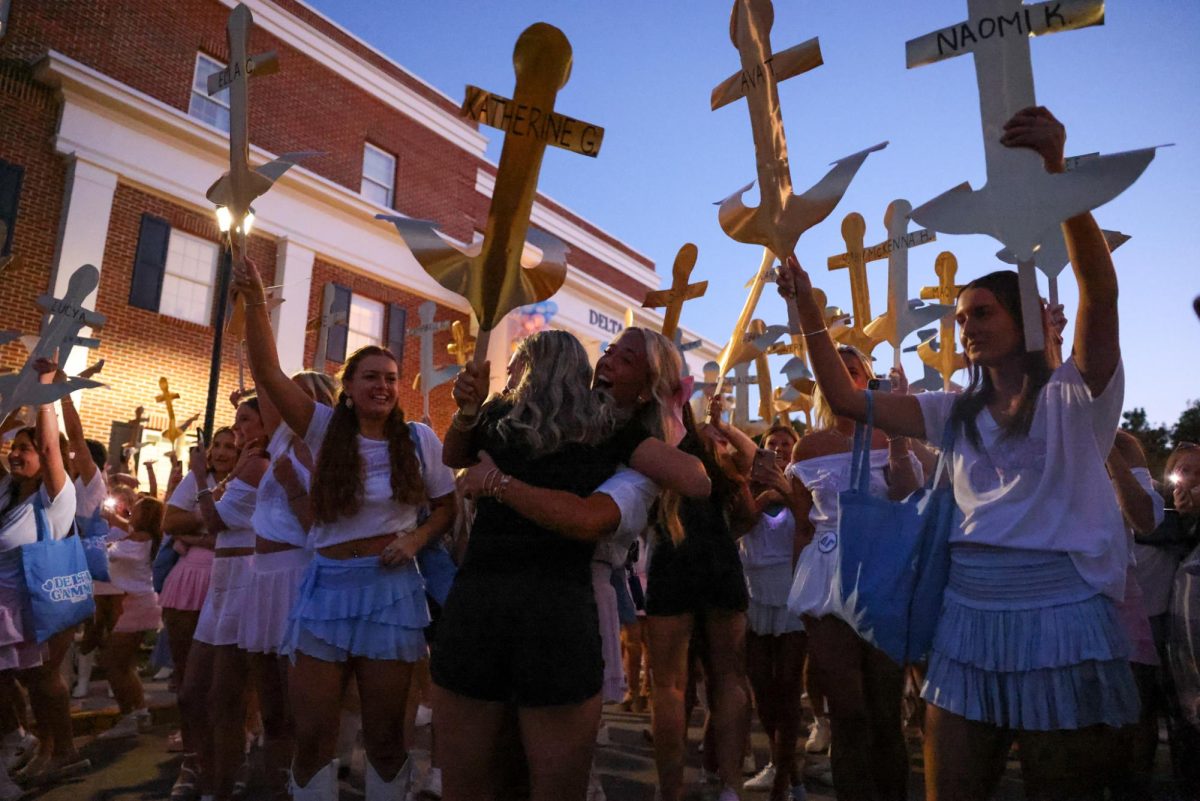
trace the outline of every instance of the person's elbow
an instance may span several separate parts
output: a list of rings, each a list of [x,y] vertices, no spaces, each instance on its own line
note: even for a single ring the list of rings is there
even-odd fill
[[[586,512],[569,528],[568,535],[573,539],[594,543],[602,540],[613,534],[619,527],[621,520],[621,513],[615,502],[606,496],[600,496],[597,503],[590,505]]]

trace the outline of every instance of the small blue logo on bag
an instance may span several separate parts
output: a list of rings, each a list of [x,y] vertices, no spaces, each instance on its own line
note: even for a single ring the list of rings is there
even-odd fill
[[[86,570],[72,574],[50,578],[44,581],[41,586],[42,591],[54,602],[68,601],[72,603],[79,603],[88,600],[92,595],[92,579],[90,573]]]
[[[821,553],[827,554],[833,551],[837,546],[837,536],[836,532],[827,532],[818,539],[818,548]]]

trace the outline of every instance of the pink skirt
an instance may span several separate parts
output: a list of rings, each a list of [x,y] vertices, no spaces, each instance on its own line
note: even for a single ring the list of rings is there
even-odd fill
[[[268,554],[256,553],[253,557],[253,572],[250,580],[249,603],[240,617],[238,635],[238,647],[253,653],[279,653],[288,627],[289,616],[297,598],[299,589],[311,560],[311,553],[302,547]]]
[[[616,594],[611,582],[612,566],[605,562],[592,561],[593,586],[598,612],[604,667],[602,697],[603,703],[615,703],[622,700],[628,688],[623,666],[620,638],[620,626]]]
[[[249,612],[252,599],[249,592],[253,568],[253,555],[224,557],[214,560],[210,589],[203,605],[194,635],[194,640],[214,646],[237,645],[240,618]]]
[[[162,618],[158,595],[152,591],[148,593],[125,594],[122,603],[121,613],[113,630],[114,632],[131,633],[150,631],[156,631],[161,628]]]
[[[32,632],[27,636],[24,626],[27,610],[27,595],[23,586],[19,587],[0,581],[0,670],[21,670],[37,667],[43,663],[43,647],[32,640]]]
[[[1145,610],[1144,594],[1133,570],[1129,569],[1126,574],[1125,595],[1121,602],[1116,604],[1117,611],[1121,626],[1130,642],[1130,662],[1147,665],[1160,665],[1160,660],[1154,642],[1149,620]]]
[[[163,591],[159,598],[160,608],[186,611],[198,611],[202,609],[208,591],[214,556],[212,549],[192,547],[177,563],[171,571],[163,585]]]

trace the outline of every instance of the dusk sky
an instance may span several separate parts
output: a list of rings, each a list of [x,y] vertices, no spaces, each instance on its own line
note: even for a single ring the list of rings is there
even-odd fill
[[[513,44],[524,27],[541,20],[563,29],[575,50],[572,78],[559,95],[555,110],[606,128],[602,152],[595,160],[550,147],[541,172],[540,190],[655,260],[666,285],[677,249],[689,240],[700,248],[693,280],[709,279],[707,296],[684,307],[683,324],[722,344],[728,338],[762,251],[730,240],[717,225],[716,202],[757,177],[746,102],[709,110],[710,89],[740,67],[730,39],[728,0],[682,0],[583,2],[568,0],[308,0],[309,4],[459,103],[468,82],[511,97]],[[1116,0],[1107,4],[1106,25],[1036,38],[1031,45],[1038,99],[1068,126],[1067,154],[1108,153],[1168,143],[1138,182],[1095,214],[1102,225],[1133,237],[1113,255],[1121,282],[1122,343],[1127,372],[1126,407],[1145,406],[1151,420],[1172,424],[1189,399],[1200,398],[1200,324],[1190,306],[1200,289],[1200,54],[1200,4],[1194,0]],[[777,1],[771,40],[776,52],[818,35],[825,65],[780,84],[794,188],[801,193],[823,176],[829,162],[888,139],[890,147],[869,157],[836,211],[800,239],[796,253],[834,304],[851,309],[848,275],[826,271],[826,258],[844,250],[839,227],[845,214],[857,210],[867,219],[867,243],[884,240],[883,214],[890,200],[904,198],[916,206],[966,180],[978,189],[986,179],[973,58],[968,55],[906,71],[905,41],[966,19],[966,0]],[[933,260],[944,249],[959,257],[959,283],[1004,266],[993,256],[1000,245],[985,236],[943,236],[910,253],[910,297],[935,280]],[[870,265],[872,312],[886,310],[886,261]],[[770,288],[758,307],[767,323],[786,323],[783,304]],[[1061,295],[1073,322],[1077,293],[1068,268],[1061,281]],[[492,160],[499,158],[500,132],[485,128]],[[884,342],[874,352],[881,368],[891,363],[891,347]],[[922,374],[915,353],[903,357],[910,378]]]

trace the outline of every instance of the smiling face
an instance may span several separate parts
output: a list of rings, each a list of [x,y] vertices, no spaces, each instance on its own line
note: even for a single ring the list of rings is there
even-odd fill
[[[224,430],[215,434],[207,456],[208,465],[219,475],[228,474],[236,464],[240,452],[233,431]]]
[[[649,392],[650,370],[644,337],[635,332],[623,332],[611,343],[597,362],[593,382],[593,388],[607,393],[619,409],[630,409],[645,401]]]
[[[965,354],[970,363],[985,367],[995,366],[1017,354],[1021,348],[1021,332],[1017,322],[992,291],[982,288],[967,288],[959,295],[955,317],[960,331],[960,340]]]
[[[35,479],[40,476],[41,469],[40,454],[30,435],[23,431],[14,438],[8,459],[10,472],[14,479],[21,480]]]
[[[233,429],[238,447],[243,448],[250,444],[261,444],[264,438],[264,430],[259,412],[247,403],[243,403],[237,408]]]
[[[1181,454],[1174,464],[1171,474],[1171,489],[1181,488],[1192,490],[1200,487],[1200,448],[1190,448]]]
[[[786,468],[790,461],[793,448],[796,442],[796,438],[781,431],[777,431],[768,436],[763,443],[764,448],[775,453],[777,463],[781,469]]]
[[[382,354],[373,354],[362,357],[354,366],[353,373],[343,377],[343,392],[353,403],[353,409],[360,419],[385,419],[398,404],[399,394],[399,371],[396,362],[389,356]]]

